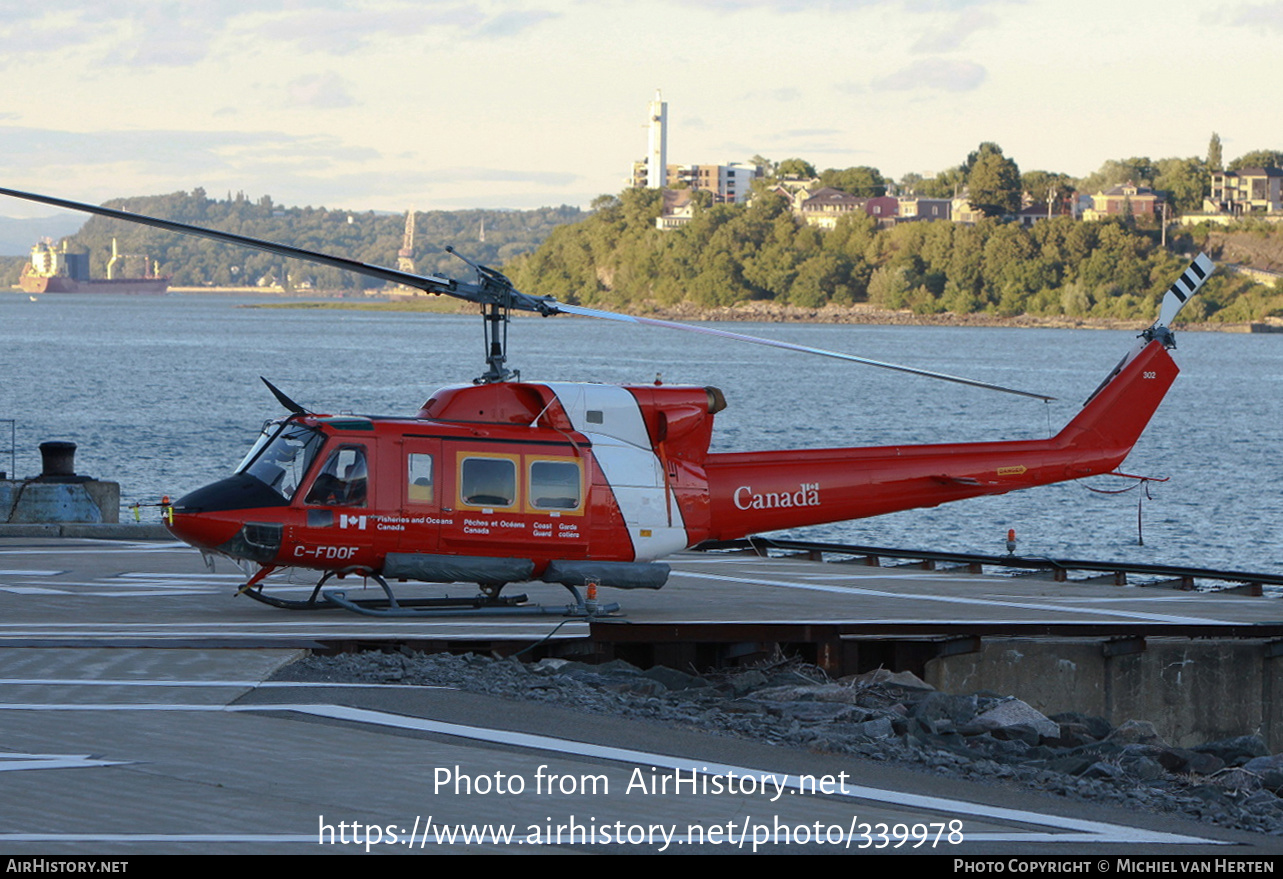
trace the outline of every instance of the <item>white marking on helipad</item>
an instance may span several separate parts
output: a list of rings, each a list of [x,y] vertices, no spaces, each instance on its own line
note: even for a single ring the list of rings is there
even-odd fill
[[[192,552],[191,548],[181,543],[155,545],[139,544],[109,545],[105,540],[102,545],[89,547],[55,546],[44,548],[0,549],[0,556],[49,555],[61,556],[86,554],[93,555],[130,553],[141,553],[145,554],[165,552]]]
[[[671,574],[701,579],[813,591],[819,591],[854,596],[859,595],[902,600],[934,602],[938,603],[1004,607],[1037,611],[1100,615],[1184,625],[1231,625],[1226,621],[1201,617],[1190,617],[1132,611],[1068,607],[1062,607],[1049,603],[1037,603],[952,596],[894,592],[856,587],[843,587],[793,581],[785,581],[678,571],[674,570]]]
[[[278,621],[229,621],[224,623],[208,622],[122,623],[112,622],[77,623],[72,622],[30,623],[0,623],[0,634],[51,629],[99,630],[110,632],[148,632],[176,630],[212,631],[220,634],[248,629],[270,630],[275,628],[288,629],[297,627]],[[298,621],[309,627],[344,630],[351,626],[351,620],[336,619],[331,621]],[[527,621],[483,621],[486,626],[497,629],[540,628],[537,624]],[[434,627],[453,628],[475,628],[482,624],[475,620],[450,621],[446,620],[423,620],[417,622],[430,622]],[[586,625],[586,619],[572,619],[569,624]]]
[[[234,834],[199,834],[97,833],[0,833],[0,842],[8,843],[27,842],[102,843],[305,843],[314,846],[319,845],[318,834]]]
[[[311,715],[434,733],[525,748],[699,774],[725,777],[729,775],[784,779],[783,786],[800,793],[803,788],[802,777],[786,773],[690,759],[652,752],[598,745],[547,736],[448,723],[372,710],[333,705],[294,706],[290,710]],[[884,803],[903,807],[1034,825],[1066,831],[1062,833],[1031,834],[1014,831],[967,835],[969,841],[1033,841],[1120,843],[1164,843],[1187,844],[1212,843],[1216,841],[1118,825],[993,806],[953,799],[885,790],[858,785],[843,785],[843,789],[833,796]]]
[[[162,680],[118,679],[34,678],[0,678],[0,685],[45,685],[159,687],[204,688],[341,688],[446,689],[456,689],[450,686],[376,683],[304,682],[244,680]],[[0,703],[0,709],[10,708],[19,703]]]
[[[457,724],[331,704],[274,704],[222,706],[187,704],[120,704],[54,705],[33,703],[0,705],[1,709],[73,712],[85,711],[288,712],[372,725],[430,733],[521,748],[709,776],[754,777],[774,788],[771,779],[782,779],[781,786],[797,793],[805,789],[801,776],[755,768],[697,760],[653,752],[599,745],[540,735]],[[911,809],[1047,828],[1041,832],[1024,832],[1014,829],[965,835],[968,842],[1037,842],[1109,844],[1228,844],[1221,841],[970,802],[961,800],[844,784],[831,796],[886,804]],[[304,838],[294,835],[219,834],[226,841],[280,841]],[[117,839],[178,841],[208,838],[169,835],[121,834]],[[65,834],[38,834],[40,841],[68,841],[105,835]],[[34,841],[36,835],[0,833],[0,842]]]
[[[138,579],[151,580],[156,579],[210,581],[221,582],[237,582],[243,579],[243,575],[235,574],[220,574],[207,572],[197,573],[170,573],[148,572],[125,572],[114,576],[121,579]]]
[[[958,574],[946,572],[929,572],[925,571],[896,573],[842,574],[797,574],[798,579],[819,581],[826,580],[842,581],[875,579],[880,580],[902,580],[947,582],[960,585],[973,585],[1003,583],[1011,583],[1010,578],[976,575],[964,575],[966,579],[960,579]]]
[[[89,755],[51,754],[0,753],[0,771],[16,771],[92,767],[122,765],[124,761],[112,761],[95,758]]]

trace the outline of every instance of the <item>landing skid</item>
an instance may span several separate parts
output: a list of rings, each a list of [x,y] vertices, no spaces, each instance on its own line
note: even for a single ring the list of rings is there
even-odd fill
[[[386,580],[377,574],[369,573],[363,575],[378,583],[386,597],[379,599],[351,599],[344,590],[322,590],[323,585],[338,572],[327,572],[318,582],[307,600],[282,599],[262,592],[262,582],[242,588],[239,593],[273,607],[292,610],[321,610],[342,609],[362,615],[382,617],[417,618],[487,615],[551,615],[573,617],[591,617],[617,613],[621,609],[618,603],[600,604],[591,599],[586,601],[575,586],[566,586],[573,596],[573,603],[561,606],[546,606],[524,603],[528,600],[525,594],[500,597],[498,588],[483,586],[482,593],[472,597],[447,597],[398,600]]]

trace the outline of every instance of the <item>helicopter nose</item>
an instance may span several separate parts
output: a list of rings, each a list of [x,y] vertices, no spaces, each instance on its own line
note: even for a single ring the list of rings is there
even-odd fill
[[[242,521],[230,519],[223,514],[182,512],[176,507],[171,507],[165,524],[170,533],[183,542],[204,551],[214,551],[233,538],[242,525]]]
[[[168,529],[175,537],[199,549],[264,563],[271,561],[279,550],[283,530],[281,524],[270,520],[281,518],[274,510],[286,506],[285,499],[260,481],[246,474],[237,474],[184,495],[167,508],[166,523]]]
[[[234,512],[204,513],[187,513],[175,512],[168,523],[168,529],[175,537],[196,548],[266,565],[275,560],[281,546],[283,535],[283,524],[275,522],[246,521],[243,512],[239,515]]]

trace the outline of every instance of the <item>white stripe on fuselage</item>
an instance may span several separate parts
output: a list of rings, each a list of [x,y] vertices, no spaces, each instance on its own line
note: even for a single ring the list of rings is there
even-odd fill
[[[661,462],[654,452],[640,407],[635,397],[624,388],[612,385],[548,383],[547,387],[556,395],[576,431],[585,435],[593,443],[593,455],[611,488],[623,516],[637,561],[650,561],[687,547],[689,542],[679,506],[668,491]]]

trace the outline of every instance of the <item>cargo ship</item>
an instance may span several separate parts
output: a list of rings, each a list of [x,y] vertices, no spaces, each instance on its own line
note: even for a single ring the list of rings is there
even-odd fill
[[[156,264],[146,256],[139,257],[119,254],[114,238],[107,279],[91,279],[89,275],[89,254],[67,253],[65,240],[60,247],[55,247],[49,239],[32,247],[31,257],[20,278],[19,287],[28,294],[60,293],[109,293],[139,295],[160,295],[168,291],[170,276],[158,276]],[[117,266],[136,259],[142,259],[143,273],[140,277],[113,277]]]

